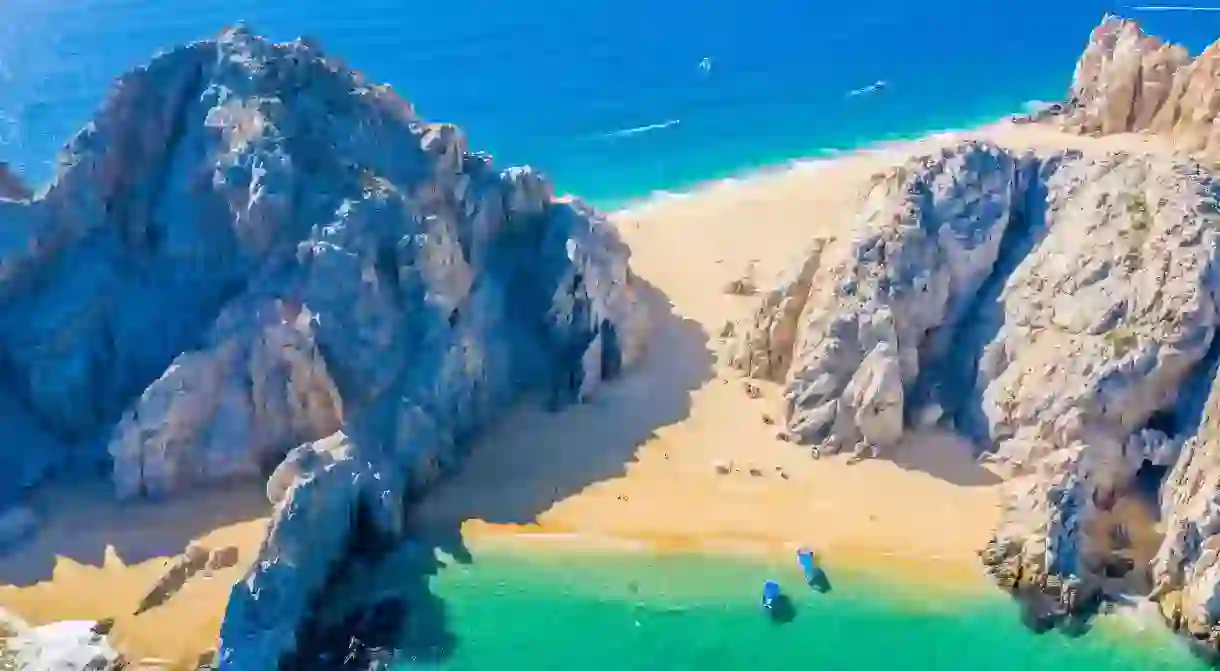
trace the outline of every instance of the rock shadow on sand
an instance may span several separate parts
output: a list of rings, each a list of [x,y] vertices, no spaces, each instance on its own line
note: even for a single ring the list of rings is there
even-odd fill
[[[602,387],[592,399],[549,413],[540,402],[531,399],[509,414],[475,443],[458,472],[428,493],[410,517],[427,536],[436,533],[452,538],[463,521],[477,520],[493,524],[521,525],[534,523],[542,512],[593,484],[624,475],[640,446],[654,436],[656,429],[679,422],[690,415],[692,392],[714,377],[714,361],[707,334],[699,323],[676,316],[666,295],[641,281],[641,291],[652,319],[652,336],[644,360],[614,381]]]
[[[409,540],[391,551],[365,561],[357,558],[326,592],[343,597],[326,605],[329,612],[307,628],[311,639],[282,669],[289,671],[384,668],[390,659],[434,664],[450,657],[461,639],[449,626],[445,602],[430,589],[429,581],[451,561],[465,565],[476,561],[460,531],[469,519],[497,525],[528,525],[557,503],[595,484],[623,476],[640,446],[653,437],[656,430],[689,417],[692,393],[714,377],[714,358],[708,334],[699,323],[677,316],[667,296],[638,277],[638,290],[649,309],[652,328],[648,351],[639,363],[599,390],[591,399],[556,410],[548,409],[545,396],[529,398],[474,441],[458,471],[434,486],[408,512]]]
[[[964,487],[985,487],[997,485],[1003,480],[999,475],[987,469],[978,461],[973,446],[958,434],[943,429],[923,429],[912,432],[904,438],[902,443],[886,456],[887,460],[904,470],[921,472],[954,485]]]
[[[23,587],[52,579],[57,562],[64,560],[91,567],[103,567],[115,559],[128,566],[155,559],[179,556],[195,540],[223,527],[266,518],[270,509],[263,485],[255,480],[237,481],[185,492],[168,501],[144,500],[117,502],[108,479],[96,476],[91,478],[61,479],[45,483],[32,493],[27,503],[39,519],[39,526],[32,536],[8,548],[0,548],[0,585]]]

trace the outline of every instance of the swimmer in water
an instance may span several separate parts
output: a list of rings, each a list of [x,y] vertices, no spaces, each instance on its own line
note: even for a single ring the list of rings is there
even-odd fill
[[[712,65],[712,61],[709,57],[705,57],[700,61],[698,66],[701,71],[705,74],[711,73]]]

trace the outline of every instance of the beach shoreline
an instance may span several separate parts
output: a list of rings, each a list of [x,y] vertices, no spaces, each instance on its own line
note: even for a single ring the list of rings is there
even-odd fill
[[[779,392],[774,384],[746,380],[723,364],[724,328],[749,316],[757,298],[726,293],[725,286],[744,277],[764,287],[816,238],[848,239],[861,190],[873,174],[906,158],[967,138],[987,139],[1010,148],[1164,150],[1154,139],[1131,135],[1090,138],[1001,122],[979,129],[941,133],[911,141],[887,142],[828,159],[797,161],[738,180],[708,182],[679,197],[661,197],[609,214],[632,252],[632,267],[654,312],[654,338],[644,363],[585,403],[552,414],[534,406],[515,409],[474,445],[465,464],[420,503],[410,518],[422,528],[459,532],[474,548],[512,546],[534,551],[642,548],[651,552],[743,552],[782,557],[805,545],[824,557],[829,569],[871,572],[944,592],[978,593],[989,588],[976,559],[999,520],[999,477],[980,466],[964,441],[945,434],[922,434],[885,458],[854,463],[845,457],[814,459],[808,449],[778,438]],[[260,551],[269,512],[260,483],[245,483],[155,504],[118,504],[96,495],[77,500],[72,485],[60,484],[39,495],[45,524],[39,536],[0,559],[0,606],[35,624],[65,619],[116,618],[115,644],[136,659],[154,656],[182,669],[214,646],[229,591]],[[236,547],[239,564],[191,582],[166,604],[139,615],[130,614],[173,557],[191,544]],[[232,518],[199,519],[236,492],[245,503]],[[109,534],[127,534],[146,550],[125,557]],[[64,551],[79,533],[93,542],[87,552]],[[29,577],[31,563],[45,564],[53,556],[53,570]],[[142,528],[141,516],[160,519]]]
[[[612,536],[542,528],[503,527],[472,521],[463,530],[463,539],[475,562],[481,557],[542,557],[548,560],[591,555],[611,560],[617,557],[639,557],[660,560],[690,558],[715,558],[741,561],[776,567],[778,580],[789,583],[800,580],[801,573],[796,561],[796,551],[803,548],[813,551],[816,562],[829,576],[885,585],[930,607],[947,600],[948,607],[957,600],[1007,598],[985,575],[979,562],[960,556],[919,555],[888,550],[862,543],[852,546],[841,545],[823,549],[786,541],[742,536],[728,537],[689,536],[647,537]]]

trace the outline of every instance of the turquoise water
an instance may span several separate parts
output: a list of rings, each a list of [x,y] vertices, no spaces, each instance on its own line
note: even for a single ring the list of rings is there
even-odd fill
[[[536,556],[502,552],[478,554],[472,564],[445,567],[432,582],[432,591],[442,599],[455,642],[444,661],[419,667],[463,671],[502,669],[559,670],[673,670],[816,669],[820,671],[930,671],[936,669],[1100,669],[1116,671],[1189,671],[1207,668],[1158,626],[1141,631],[1125,617],[1106,616],[1082,637],[1072,639],[1055,632],[1035,636],[1020,625],[1015,606],[997,593],[936,599],[930,589],[883,583],[860,576],[832,575],[833,589],[823,596],[804,589],[795,565],[772,565],[722,557],[625,555],[621,556],[557,555]],[[785,624],[773,624],[760,614],[757,600],[763,580],[778,576],[795,603],[797,617]],[[418,667],[402,663],[398,671]]]
[[[0,4],[0,155],[36,181],[47,178],[53,153],[92,113],[113,77],[165,46],[207,36],[240,18],[277,40],[310,34],[376,79],[392,83],[430,119],[455,121],[468,129],[474,144],[510,162],[530,162],[551,174],[562,188],[608,204],[786,159],[886,138],[974,124],[1019,109],[1025,101],[1062,96],[1087,33],[1106,11],[1123,11],[1124,5],[1094,0],[1012,2],[877,0],[861,3],[820,0],[541,0],[529,3],[482,0],[412,3],[389,0],[72,0],[6,0]],[[1220,13],[1130,12],[1145,20],[1150,29],[1199,49],[1220,34]],[[850,97],[846,93],[883,78],[890,86],[880,94]],[[675,120],[681,123],[634,134],[614,133]],[[712,59],[710,73],[698,68],[704,57]]]

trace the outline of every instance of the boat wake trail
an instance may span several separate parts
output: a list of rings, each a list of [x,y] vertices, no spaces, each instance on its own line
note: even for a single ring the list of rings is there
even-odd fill
[[[885,89],[887,84],[886,80],[879,80],[867,86],[851,90],[846,93],[846,97],[856,97],[879,92]]]
[[[601,134],[600,137],[609,138],[626,137],[645,133],[665,129],[680,124],[681,119],[673,119],[662,122],[617,130]]]
[[[1220,12],[1220,7],[1216,6],[1186,6],[1164,5],[1141,5],[1131,7],[1133,11],[1156,12],[1167,12],[1171,11],[1194,12]]]

